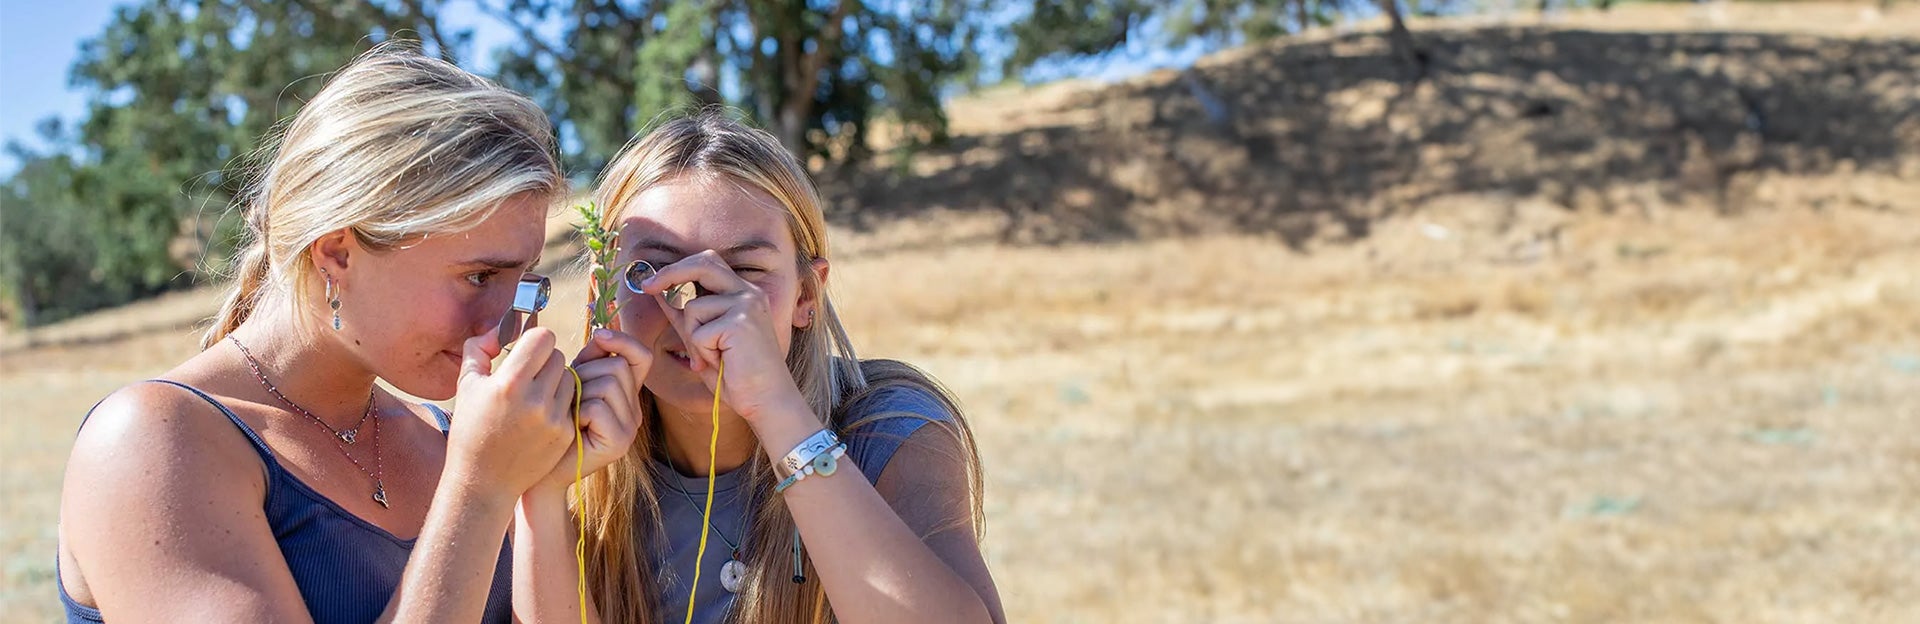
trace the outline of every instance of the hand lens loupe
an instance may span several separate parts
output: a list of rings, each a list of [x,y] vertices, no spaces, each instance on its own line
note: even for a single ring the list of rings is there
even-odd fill
[[[501,320],[498,329],[499,342],[503,346],[509,345],[531,328],[538,326],[538,313],[548,305],[551,292],[551,282],[547,277],[529,273],[522,276],[517,284],[512,305]]]

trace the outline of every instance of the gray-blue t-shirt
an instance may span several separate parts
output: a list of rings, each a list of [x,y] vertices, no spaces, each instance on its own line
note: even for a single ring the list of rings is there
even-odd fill
[[[712,529],[701,525],[708,480],[703,477],[688,477],[656,461],[655,472],[661,515],[666,531],[666,556],[670,569],[662,571],[661,585],[664,593],[659,603],[670,621],[680,621],[687,611],[688,591],[701,532],[717,529],[719,534],[709,534],[706,554],[701,563],[700,584],[694,618],[695,623],[722,623],[734,602],[734,595],[723,588],[719,576],[730,555],[727,539],[740,547],[743,561],[747,552],[769,545],[742,543],[751,513],[748,488],[740,486],[746,470],[737,470],[715,476]],[[875,414],[880,417],[842,436],[848,447],[848,456],[869,480],[875,483],[900,445],[931,418],[948,423],[952,420],[940,402],[922,389],[891,386],[862,401],[861,413],[848,415],[852,423]],[[789,539],[770,547],[792,549]],[[785,569],[774,572],[783,580],[789,573]]]

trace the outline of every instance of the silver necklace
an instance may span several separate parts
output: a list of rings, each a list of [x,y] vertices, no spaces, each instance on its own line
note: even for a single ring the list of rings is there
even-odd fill
[[[349,429],[342,431],[334,430],[322,420],[281,393],[264,374],[259,364],[247,348],[235,337],[229,334],[228,339],[239,348],[249,366],[266,389],[275,397],[292,410],[303,415],[313,423],[326,430],[336,438],[335,448],[359,470],[374,481],[374,489],[371,498],[384,508],[390,508],[382,478],[382,451],[378,437],[379,419],[375,417],[374,391],[370,389],[366,409],[359,422]],[[374,452],[374,469],[370,471],[346,450],[345,445],[354,443],[358,426],[371,418],[373,425],[370,435]]]
[[[727,544],[730,550],[730,559],[721,566],[720,581],[723,588],[730,593],[738,594],[743,584],[748,569],[740,559],[740,550],[738,546],[708,519],[707,527]],[[694,508],[698,509],[703,506],[695,500],[691,493],[668,480],[667,485],[682,494]],[[668,479],[673,479],[674,475],[668,475]]]
[[[359,428],[371,417],[374,411],[373,391],[370,387],[366,411],[354,425],[348,428],[338,430],[334,429],[323,420],[292,401],[277,389],[264,374],[258,362],[252,355],[249,349],[235,337],[229,335],[229,339],[240,349],[249,366],[269,392],[288,407],[308,418],[310,422],[323,429],[346,445],[354,444],[357,438]]]

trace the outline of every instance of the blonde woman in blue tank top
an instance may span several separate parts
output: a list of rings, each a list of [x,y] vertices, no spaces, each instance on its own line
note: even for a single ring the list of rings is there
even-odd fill
[[[645,377],[650,358],[639,342],[612,333],[600,334],[577,362],[581,396],[549,330],[527,330],[504,357],[498,333],[524,273],[538,260],[550,204],[566,194],[548,118],[526,98],[403,46],[382,45],[335,74],[285,127],[269,163],[241,201],[248,228],[230,295],[197,355],[154,380],[125,387],[99,402],[80,429],[64,478],[58,553],[60,593],[69,622],[506,622],[511,620],[506,539],[516,499],[541,482],[572,480],[573,402],[581,401],[589,468],[603,465],[629,446],[635,426],[634,382]],[[458,400],[458,416],[403,401],[376,385],[376,379],[420,398]]]
[[[983,529],[979,458],[972,434],[950,394],[927,375],[900,362],[858,359],[827,295],[830,257],[819,196],[801,165],[771,135],[711,111],[667,122],[625,148],[604,173],[594,196],[619,234],[619,278],[633,283],[620,297],[617,324],[657,355],[638,398],[644,409],[638,434],[627,456],[582,483],[572,504],[564,487],[536,487],[523,496],[515,536],[515,612],[525,622],[580,622],[574,522],[586,523],[587,621],[681,623],[690,613],[697,622],[985,623],[1004,620],[996,588],[979,548]],[[719,389],[718,428],[712,425],[716,385]]]

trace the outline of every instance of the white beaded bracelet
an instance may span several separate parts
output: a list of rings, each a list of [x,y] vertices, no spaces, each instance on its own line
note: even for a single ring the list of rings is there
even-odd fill
[[[847,451],[847,445],[843,443],[838,443],[828,450],[813,455],[801,470],[795,472],[776,486],[776,493],[782,493],[786,489],[812,475],[816,473],[823,477],[832,476],[837,470],[838,460],[844,457]]]

